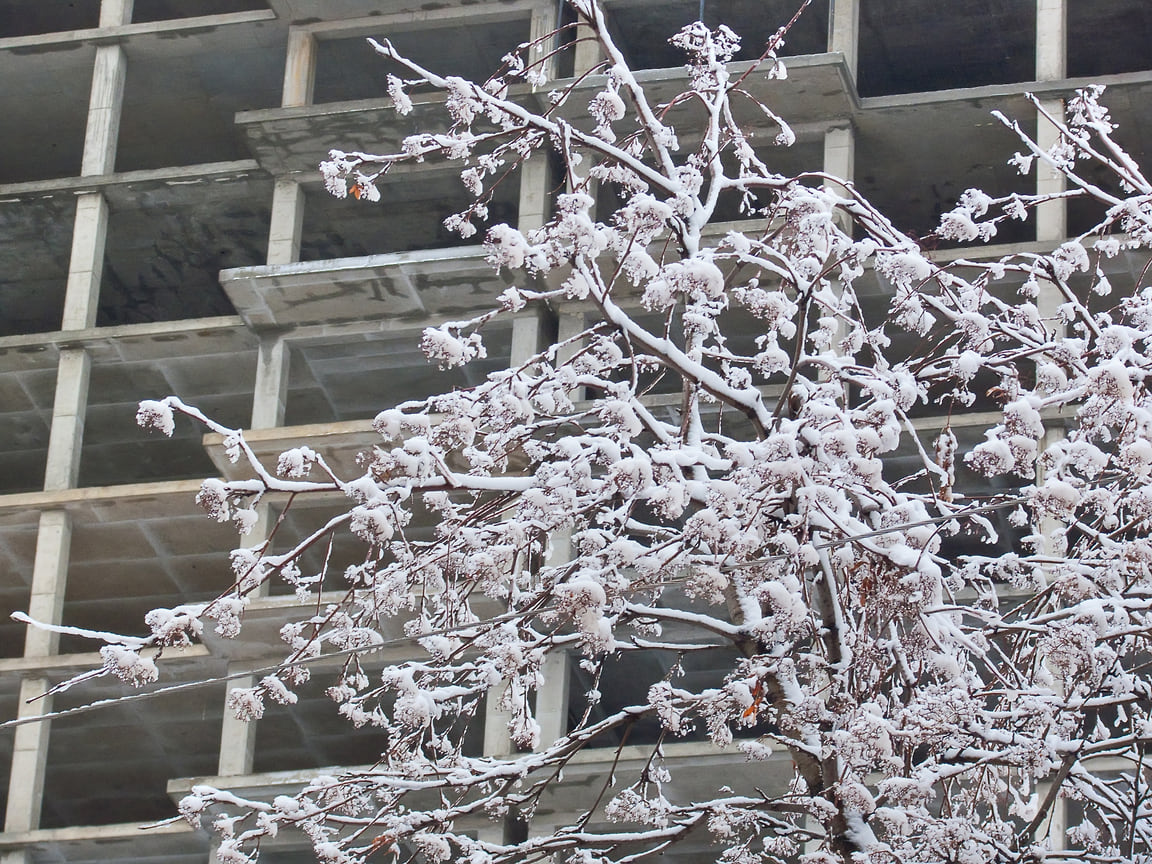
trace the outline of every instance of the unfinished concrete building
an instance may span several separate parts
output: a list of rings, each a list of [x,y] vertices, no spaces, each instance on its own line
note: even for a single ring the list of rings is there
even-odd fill
[[[100,664],[91,642],[24,628],[6,617],[14,609],[60,624],[139,633],[147,609],[210,597],[230,583],[227,555],[236,535],[198,512],[192,500],[202,477],[233,472],[218,441],[183,423],[170,440],[142,432],[133,424],[137,401],[174,393],[226,424],[249,427],[262,453],[307,442],[347,469],[372,436],[368,420],[381,408],[450,385],[416,350],[421,327],[485,301],[501,289],[478,247],[459,244],[440,223],[462,203],[463,188],[449,169],[397,173],[384,186],[385,207],[332,198],[324,193],[316,166],[331,147],[380,151],[408,133],[383,93],[387,69],[362,38],[386,33],[404,51],[442,72],[483,77],[519,42],[551,30],[568,14],[557,0],[110,0],[0,0],[0,613],[0,718],[30,717],[118,694],[122,687],[99,683],[36,699],[75,672]],[[782,172],[822,168],[852,179],[904,229],[920,234],[969,186],[997,192],[1060,188],[1051,177],[1021,178],[1006,163],[1017,143],[988,113],[995,107],[1035,127],[1027,90],[1054,108],[1078,85],[1103,80],[1121,139],[1139,159],[1152,135],[1152,11],[1143,0],[816,0],[788,39],[789,75],[764,96],[800,133],[795,147],[771,155]],[[0,850],[6,862],[203,862],[211,856],[211,838],[180,823],[144,832],[137,826],[173,815],[173,802],[199,778],[226,788],[269,795],[326,766],[371,762],[378,742],[339,719],[319,684],[257,723],[241,725],[223,712],[226,684],[220,682],[0,731]],[[700,14],[760,44],[796,10],[793,0],[607,0],[608,13],[628,57],[656,84],[684,76],[665,37]],[[166,661],[164,685],[242,674],[277,658],[276,628],[294,596],[273,594],[253,603],[242,644],[211,642]],[[548,217],[549,167],[531,163],[496,197],[493,218],[532,227]],[[1092,212],[1055,203],[1001,242],[1047,247],[1090,222]],[[539,706],[546,735],[564,731],[569,695],[586,686],[578,666],[555,662]],[[688,741],[668,748],[676,760],[736,770],[743,758]],[[559,77],[576,75],[598,60],[577,49],[557,61]],[[498,367],[529,347],[510,331],[488,362]],[[574,306],[525,333],[563,332],[584,310]],[[311,850],[287,843],[264,860],[310,860]],[[620,678],[655,680],[663,669],[628,668]],[[606,763],[593,749],[578,770],[603,773]],[[605,685],[603,711],[628,696]],[[501,747],[494,733],[476,747]]]

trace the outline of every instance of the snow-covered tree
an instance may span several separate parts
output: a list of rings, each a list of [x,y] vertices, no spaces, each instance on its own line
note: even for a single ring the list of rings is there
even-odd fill
[[[342,659],[328,693],[349,721],[383,729],[386,751],[364,755],[375,767],[322,778],[295,794],[264,802],[200,788],[180,805],[185,817],[220,831],[220,860],[248,861],[275,832],[304,831],[323,861],[406,860],[626,862],[687,839],[721,862],[1135,860],[1152,854],[1145,747],[1152,738],[1149,640],[1152,636],[1152,282],[1152,185],[1118,145],[1098,87],[1078,92],[1063,117],[1040,114],[1059,140],[1045,150],[1019,126],[1021,172],[1043,162],[1068,178],[1064,197],[1099,201],[1100,223],[1050,252],[936,262],[847,183],[819,173],[776,174],[771,146],[788,147],[793,133],[746,84],[786,75],[775,38],[751,72],[730,72],[738,36],[696,23],[672,37],[689,64],[686,91],[654,105],[614,43],[593,0],[574,0],[582,39],[597,39],[605,62],[578,81],[547,82],[555,40],[521,46],[487,82],[440,77],[377,43],[378,52],[408,71],[388,80],[396,110],[428,125],[393,154],[336,153],[321,167],[331,192],[376,202],[380,174],[419,161],[454,160],[475,203],[447,221],[463,237],[482,235],[490,264],[508,279],[497,309],[425,330],[422,345],[431,362],[453,368],[483,357],[493,321],[558,307],[580,310],[587,325],[479,384],[380,412],[362,477],[337,477],[321,455],[303,446],[264,466],[237,430],[224,429],[173,397],[141,404],[140,422],[170,433],[175,411],[221,433],[252,479],[205,482],[198,501],[216,518],[249,527],[268,500],[341,493],[349,505],[309,535],[234,551],[235,586],[210,604],[151,612],[145,640],[107,638],[106,670],[136,684],[157,675],[138,647],[194,642],[206,626],[233,637],[261,584],[282,578],[313,599],[313,610],[283,624],[286,658],[280,670],[229,698],[240,717],[259,718],[268,699],[288,703],[318,658]],[[492,190],[531,157],[559,165],[551,218],[535,231],[487,222]],[[689,794],[664,751],[685,735],[787,767],[784,774],[720,776],[705,795]],[[533,706],[548,655],[574,653],[593,683],[559,740],[541,740]],[[950,244],[990,240],[1005,220],[1025,219],[1049,198],[967,191],[936,233]],[[645,760],[618,764],[590,795],[564,787],[583,750],[646,721],[659,730]],[[599,678],[615,657],[663,651],[671,671],[618,711],[593,713]],[[301,562],[334,532],[361,538],[363,560],[321,580]],[[466,743],[489,702],[507,716],[510,756],[475,754]],[[732,658],[723,676],[701,683],[682,672],[702,652]],[[372,656],[400,626],[412,659],[372,669]],[[542,801],[572,803],[571,817],[538,832],[531,820]],[[975,405],[996,417],[969,446],[956,433]],[[888,315],[876,316],[857,288],[880,281],[891,299]],[[1106,270],[1126,255],[1134,286],[1112,297]],[[751,103],[762,116],[753,132],[736,121]],[[342,590],[332,603],[314,597],[319,583]],[[740,218],[716,228],[724,207]]]

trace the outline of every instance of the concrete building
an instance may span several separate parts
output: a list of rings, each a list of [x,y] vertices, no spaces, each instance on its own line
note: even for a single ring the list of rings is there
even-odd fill
[[[352,471],[354,454],[373,438],[367,421],[381,408],[445,384],[417,353],[418,330],[500,291],[477,246],[461,246],[440,225],[464,194],[453,172],[432,168],[390,176],[385,207],[332,199],[322,190],[317,165],[331,147],[380,151],[411,130],[383,97],[386,68],[362,38],[385,33],[411,55],[449,73],[485,76],[516,43],[551,30],[564,13],[555,0],[56,0],[0,0],[0,612],[0,718],[32,717],[122,692],[102,682],[47,696],[55,683],[100,661],[84,639],[29,630],[6,619],[12,609],[66,625],[136,632],[150,607],[207,598],[228,585],[232,530],[207,520],[192,502],[201,477],[233,472],[218,441],[183,423],[169,441],[134,427],[136,402],[175,393],[225,423],[254,428],[251,439],[266,453],[306,441]],[[1036,92],[1054,111],[1075,86],[1104,80],[1122,141],[1141,159],[1152,132],[1152,8],[1140,0],[815,0],[788,41],[789,77],[764,95],[799,133],[795,148],[772,153],[782,172],[824,168],[854,181],[904,229],[920,234],[969,186],[999,192],[1060,188],[1052,177],[1020,178],[1005,163],[1017,143],[988,113],[995,107],[1034,125],[1024,91]],[[225,682],[0,731],[0,850],[6,862],[201,862],[210,856],[210,838],[181,824],[141,832],[138,825],[165,817],[194,778],[265,795],[325,766],[370,762],[376,741],[338,719],[320,684],[248,726],[224,716]],[[722,20],[757,46],[795,11],[795,0],[609,0],[608,9],[625,50],[655,87],[684,75],[663,39],[701,13],[710,25]],[[277,657],[276,623],[295,598],[273,594],[254,604],[241,643],[212,642],[164,661],[164,684],[242,675]],[[549,167],[531,162],[495,200],[493,217],[531,227],[547,218]],[[1046,247],[1090,222],[1091,211],[1056,204],[1002,242]],[[540,700],[545,733],[560,734],[581,673],[560,660]],[[531,348],[544,330],[569,327],[582,310],[573,307],[553,321],[518,321],[488,362],[495,367]],[[580,48],[557,60],[557,76],[575,75],[598,59]],[[742,763],[687,741],[675,759]],[[265,860],[310,860],[309,850],[287,844]],[[581,765],[591,775],[606,769],[594,750]],[[492,722],[478,748],[503,746]],[[291,534],[310,514],[293,513],[283,530]],[[605,709],[626,696],[605,686]],[[653,678],[663,670],[628,669],[627,675]]]

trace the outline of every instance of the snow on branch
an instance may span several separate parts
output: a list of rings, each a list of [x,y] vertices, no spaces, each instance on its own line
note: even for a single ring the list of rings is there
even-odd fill
[[[286,662],[229,701],[243,719],[260,717],[267,698],[290,705],[317,658],[343,657],[327,693],[350,723],[377,727],[388,743],[365,764],[266,803],[200,787],[180,805],[190,822],[211,814],[224,860],[253,861],[263,839],[300,829],[322,861],[359,863],[382,851],[397,860],[624,864],[684,841],[723,863],[1025,861],[1066,854],[1119,863],[1152,854],[1143,756],[1152,731],[1152,692],[1146,672],[1152,625],[1152,283],[1152,187],[1114,138],[1101,87],[1080,90],[1063,118],[1042,113],[1059,140],[1043,149],[1017,120],[1000,117],[1022,140],[1013,163],[1025,172],[1039,159],[1066,176],[1069,192],[1030,196],[966,190],[924,245],[904,234],[851,184],[823,174],[774,174],[772,149],[793,139],[755,81],[785,77],[776,38],[752,72],[730,74],[737,34],[695,23],[671,38],[686,54],[688,88],[659,105],[627,64],[596,2],[577,0],[581,36],[597,39],[604,63],[538,99],[557,40],[521,46],[487,82],[439,76],[379,41],[374,48],[407,71],[387,83],[396,111],[410,115],[414,84],[442,94],[394,153],[334,153],[321,168],[328,189],[375,207],[381,174],[433,159],[456,163],[474,203],[445,222],[463,238],[484,229],[487,260],[508,284],[491,310],[414,335],[433,365],[465,367],[485,357],[485,328],[526,310],[584,323],[473,385],[382,410],[360,477],[341,477],[310,447],[292,447],[267,467],[243,438],[175,398],[140,404],[140,423],[169,435],[179,414],[219,433],[250,479],[206,481],[198,499],[212,517],[250,530],[265,503],[328,495],[346,505],[301,537],[257,537],[233,554],[234,585],[202,609],[154,611],[146,639],[110,638],[106,660],[134,684],[156,677],[134,651],[200,639],[206,617],[220,637],[243,638],[244,612],[262,584],[283,578],[308,607],[282,623]],[[941,264],[924,246],[989,242],[1003,224],[1070,195],[1097,202],[1099,222],[1050,250],[1027,249],[993,261],[976,245],[961,260]],[[540,157],[555,164],[553,204],[540,228],[489,223],[487,204],[509,169]],[[540,739],[550,657],[569,656],[582,693],[557,741]],[[707,774],[676,762],[678,739],[728,748],[780,769],[761,775],[727,765],[702,796]],[[363,555],[337,573],[324,552],[343,531],[359,539]],[[476,726],[501,723],[508,753],[475,751]],[[737,122],[749,99],[762,106],[772,140]],[[641,655],[662,673],[629,677],[621,662]],[[1062,835],[1054,810],[1076,800],[1077,821]],[[414,649],[404,660],[383,653],[401,631]],[[592,790],[574,780],[601,756]],[[547,831],[532,822],[540,807],[551,810]]]

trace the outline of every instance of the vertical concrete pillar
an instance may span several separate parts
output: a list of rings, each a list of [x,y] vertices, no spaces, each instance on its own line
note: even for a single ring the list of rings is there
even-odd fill
[[[267,265],[281,265],[298,261],[301,243],[305,198],[302,186],[292,179],[280,178],[276,182],[274,187],[267,258]]]
[[[1036,0],[1036,77],[1037,81],[1058,80],[1066,78],[1067,8],[1067,0]]]
[[[832,52],[838,52],[844,55],[847,66],[854,80],[857,76],[859,48],[859,24],[860,0],[830,0],[828,50]]]
[[[508,726],[511,719],[511,712],[499,706],[499,702],[505,693],[506,685],[502,683],[492,688],[488,692],[485,703],[485,724],[484,729],[483,752],[485,756],[502,756],[510,754],[514,750],[509,733]]]
[[[48,623],[59,623],[61,618],[72,534],[71,516],[65,510],[42,511],[39,519],[37,544],[33,565],[32,583],[29,604],[29,614],[32,618]],[[48,657],[56,652],[59,639],[59,634],[30,627],[26,631],[24,657]]]
[[[78,475],[91,362],[88,352],[84,349],[65,349],[60,352],[44,483],[45,490],[57,490],[71,488],[76,485]]]
[[[63,330],[91,328],[95,324],[109,213],[107,203],[101,192],[80,194],[77,198],[62,325]]]
[[[219,776],[239,776],[251,773],[254,759],[255,741],[258,721],[244,721],[237,718],[233,710],[226,707],[223,714],[220,749],[217,772]],[[256,686],[257,682],[255,675],[229,681],[229,688],[250,688]]]
[[[50,723],[45,721],[18,726],[15,733],[4,826],[6,832],[28,831],[38,828],[49,742]],[[44,511],[40,516],[28,614],[35,619],[50,623],[60,623],[71,539],[71,517],[65,511]],[[36,678],[22,681],[17,716],[22,719],[52,712],[52,698],[45,695],[51,685],[47,679]],[[31,627],[26,631],[24,657],[46,657],[56,652],[59,635]],[[6,864],[20,864],[29,859],[25,850],[17,850],[5,858]]]
[[[1059,80],[1066,78],[1067,0],[1036,0],[1036,77],[1038,81]],[[1036,211],[1037,240],[1046,243],[1063,241],[1067,233],[1066,203],[1061,200],[1039,205]],[[1037,163],[1037,193],[1043,195],[1063,192],[1066,188],[1066,180],[1062,175],[1043,163]],[[1056,143],[1059,134],[1042,116],[1038,116],[1037,131],[1037,144],[1046,149]],[[1061,99],[1048,99],[1041,102],[1045,111],[1057,118],[1063,118],[1064,105]]]
[[[550,192],[552,179],[547,152],[537,151],[521,163],[518,226],[520,231],[526,233],[543,226],[549,218]]]
[[[49,733],[49,722],[38,722],[17,727],[14,736],[11,773],[4,825],[5,832],[20,832],[33,830],[38,827],[41,812]],[[52,711],[52,698],[44,695],[50,687],[48,679],[28,679],[21,682],[17,715],[20,720]],[[31,860],[28,850],[19,850],[4,858],[5,864]]]
[[[102,45],[97,47],[88,113],[86,134],[82,160],[81,175],[88,176],[109,173],[114,169],[115,153],[121,114],[126,67],[126,54],[120,45]]]
[[[1067,74],[1067,0],[1036,0],[1036,80],[1062,80]],[[1039,204],[1035,212],[1037,241],[1053,248],[1065,239],[1068,231],[1066,202],[1062,199]],[[1064,327],[1058,316],[1057,310],[1063,299],[1055,287],[1042,282],[1036,304],[1042,317],[1048,320],[1050,329],[1057,337],[1063,333]],[[1067,801],[1059,798],[1053,805],[1048,827],[1048,835],[1053,850],[1066,848]],[[1062,193],[1067,188],[1064,176],[1037,159],[1036,193],[1041,195]],[[1038,112],[1036,142],[1043,149],[1050,149],[1058,140],[1058,131]],[[1040,551],[1043,555],[1058,551],[1048,535],[1059,528],[1059,523],[1050,517],[1043,517],[1036,527],[1043,540]],[[1064,105],[1062,98],[1041,99],[1041,108],[1054,118],[1063,119]],[[1065,437],[1065,430],[1061,427],[1048,425],[1040,447],[1045,450]],[[1043,481],[1042,469],[1037,468],[1037,482]]]
[[[289,32],[285,71],[282,93],[282,107],[295,107],[308,105],[312,103],[314,89],[316,62],[316,41],[314,35],[308,30],[293,27]]]
[[[286,404],[290,353],[287,341],[280,335],[262,337],[259,345],[253,402],[251,425],[253,429],[277,428],[283,424]]]
[[[102,0],[100,8],[99,27],[108,27],[131,23],[134,0]]]
[[[823,171],[833,177],[848,181],[854,180],[855,152],[855,138],[854,131],[849,125],[825,131],[824,138]],[[837,222],[843,230],[851,232],[851,222],[846,213],[837,211]],[[828,191],[838,195],[844,195],[848,192],[841,183],[826,182],[825,186]]]
[[[601,47],[595,37],[592,29],[582,18],[576,28],[576,42],[574,50],[574,75],[578,77],[587,72],[599,64],[603,58]]]
[[[556,651],[546,657],[543,668],[544,683],[537,693],[536,717],[540,727],[540,739],[541,747],[547,747],[567,733],[570,664],[568,654],[563,651]]]
[[[559,25],[557,4],[548,0],[544,0],[532,9],[530,20],[530,40],[538,46],[533,50],[532,60],[548,57],[543,63],[542,69],[549,82],[557,78],[556,69],[556,56],[549,56],[555,47],[556,40],[548,37],[555,33]]]
[[[510,348],[510,366],[514,368],[520,366],[539,353],[543,344],[542,336],[543,324],[540,314],[527,314],[513,319],[513,327]]]
[[[45,490],[69,489],[77,484],[91,361],[86,349],[65,349],[60,352],[44,483]],[[107,228],[108,206],[101,193],[88,193],[78,198],[61,328],[66,330],[87,329],[95,323]],[[126,71],[126,55],[119,45],[99,45],[96,50],[81,165],[81,176],[105,175],[114,169]],[[28,831],[39,825],[51,725],[46,721],[19,727],[16,731],[5,818],[5,831]],[[71,518],[65,511],[47,511],[40,514],[28,614],[39,620],[58,624],[62,615],[71,542]],[[21,684],[19,716],[23,718],[52,712],[52,699],[44,696],[50,685],[46,679],[28,679]],[[24,657],[47,657],[57,651],[58,635],[30,628],[26,635]],[[103,0],[98,25],[108,27],[130,22],[133,0]],[[30,861],[29,849],[16,849],[4,856],[5,864]]]
[[[556,364],[558,365],[572,358],[582,347],[580,343],[573,340],[585,330],[585,317],[582,310],[561,308],[558,312],[557,319],[557,344],[561,346],[557,351]],[[577,387],[569,394],[569,398],[574,401],[582,401],[585,397],[585,388]]]
[[[1063,241],[1067,235],[1067,209],[1065,200],[1061,199],[1038,204],[1035,214],[1037,241],[1054,246]],[[1063,193],[1067,187],[1066,177],[1045,162],[1037,160],[1036,193],[1042,195]],[[1036,142],[1046,151],[1058,142],[1059,134],[1049,121],[1038,113]],[[1062,120],[1064,112],[1064,101],[1058,98],[1041,100],[1041,106],[1052,117]]]

